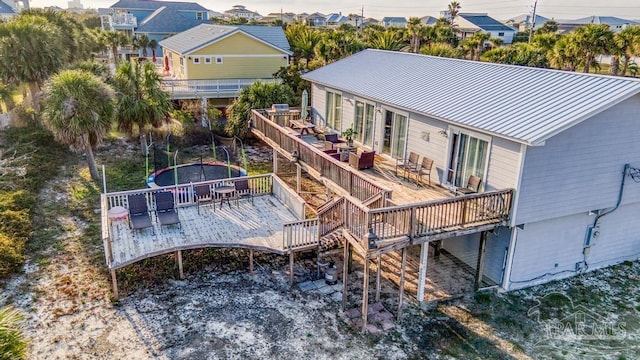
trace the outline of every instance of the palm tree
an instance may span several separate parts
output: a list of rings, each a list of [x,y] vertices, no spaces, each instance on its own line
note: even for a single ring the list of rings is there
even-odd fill
[[[88,72],[79,70],[65,70],[53,76],[47,83],[45,89],[43,117],[45,124],[53,133],[56,140],[60,142],[71,146],[76,150],[85,152],[91,176],[95,181],[99,180],[98,172],[93,153],[93,148],[102,141],[103,137],[110,129],[115,112],[115,94],[109,85],[105,84],[102,80]]]
[[[452,1],[448,6],[448,12],[450,16],[450,25],[455,28],[455,20],[458,15],[461,8],[461,7],[460,3],[456,1]]]
[[[410,17],[407,25],[408,33],[410,37],[410,45],[412,53],[418,53],[422,37],[424,34],[424,26],[421,21],[419,17]]]
[[[0,100],[5,106],[8,113],[10,111],[15,107],[15,103],[13,98],[14,88],[11,86],[4,84],[0,83]]]
[[[454,47],[450,44],[445,42],[435,42],[428,45],[424,46],[420,49],[420,54],[435,56],[451,58],[464,58],[464,53],[459,49]]]
[[[373,38],[370,44],[372,48],[385,50],[398,51],[402,46],[402,42],[399,37],[397,32],[392,29],[388,29],[383,32],[377,33]]]
[[[573,41],[579,49],[580,54],[582,57],[582,63],[584,67],[584,72],[588,73],[591,65],[597,65],[595,61],[596,56],[608,53],[609,49],[613,43],[613,34],[608,25],[604,24],[597,25],[593,24],[582,27],[580,27],[568,35],[571,41]]]
[[[137,48],[142,49],[142,57],[146,58],[148,54],[147,49],[149,46],[150,41],[148,36],[145,34],[139,34],[133,39],[133,43]]]
[[[500,38],[496,37],[494,37],[489,39],[489,43],[492,49],[498,48],[504,44],[504,40]]]
[[[245,136],[249,128],[247,125],[250,117],[252,109],[262,109],[270,107],[273,103],[280,103],[293,104],[294,100],[294,94],[292,90],[288,85],[275,83],[270,83],[256,82],[251,85],[241,90],[238,96],[228,108],[228,120],[226,129],[228,133],[242,137]]]
[[[14,308],[10,306],[0,308],[0,358],[5,359],[27,359],[27,340],[23,331],[24,321],[24,317]],[[0,236],[5,236],[4,234],[0,234]],[[7,235],[7,242],[9,240]]]
[[[0,59],[0,80],[5,84],[17,86],[22,83],[28,83],[34,109],[38,109],[38,102],[37,95],[41,86],[48,77],[62,68],[67,57],[67,51],[60,41],[59,29],[42,17],[30,15],[22,15],[11,21],[0,23]]]
[[[618,75],[618,72],[621,72],[621,76],[625,76],[629,68],[632,57],[640,54],[640,26],[630,26],[615,34],[613,38],[613,42],[611,50],[613,57],[611,70],[613,75]],[[619,65],[622,58],[622,70],[619,71]]]
[[[125,33],[118,31],[106,31],[105,34],[105,40],[106,44],[110,47],[115,64],[117,65],[118,61],[118,47],[125,46],[130,43],[130,39]]]
[[[490,35],[489,33],[481,32],[481,31],[474,34],[471,39],[476,45],[475,59],[473,60],[477,60],[479,61],[485,47],[485,42],[486,42],[490,39]]]
[[[141,62],[129,61],[123,63],[117,68],[114,86],[117,92],[118,106],[116,117],[119,129],[131,135],[137,130],[140,135],[141,144],[148,127],[158,127],[168,122],[171,111],[173,107],[168,93],[162,90],[161,81],[152,63],[145,61]]]
[[[292,24],[285,29],[285,33],[294,53],[294,56],[299,59],[305,58],[307,65],[314,55],[314,51],[316,46],[322,39],[321,33],[302,24]]]

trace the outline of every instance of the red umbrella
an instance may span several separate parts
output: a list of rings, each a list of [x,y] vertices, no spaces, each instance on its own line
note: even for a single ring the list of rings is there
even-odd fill
[[[156,49],[152,49],[152,60],[154,64],[155,64],[157,60],[155,50]]]
[[[167,73],[170,69],[169,64],[169,60],[168,56],[166,56],[164,57],[165,67],[165,71],[167,71]]]

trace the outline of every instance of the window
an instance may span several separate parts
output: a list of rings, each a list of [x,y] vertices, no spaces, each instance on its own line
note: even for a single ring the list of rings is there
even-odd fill
[[[200,64],[201,62],[199,57],[195,57],[192,59],[193,63],[194,64]]]
[[[196,19],[199,20],[203,20],[204,18],[204,14],[201,12],[196,12]]]
[[[452,132],[452,145],[450,157],[447,181],[451,184],[460,187],[465,187],[469,176],[474,175],[479,177],[484,180],[484,176],[486,172],[486,166],[489,142],[461,132]]]
[[[498,35],[500,37],[504,37],[505,33],[503,32],[499,32]]]
[[[327,112],[326,110],[327,118],[327,125],[331,128],[335,130],[341,131],[341,117],[342,113],[341,108],[342,99],[341,94],[337,94],[332,92],[327,91]]]
[[[180,65],[184,65],[184,58],[181,57],[179,60]]]
[[[364,103],[357,100],[355,104],[355,109],[354,130],[357,132],[356,139],[363,144],[371,146],[373,145],[373,124],[375,108],[373,105]]]
[[[216,56],[215,59],[216,64],[223,64],[223,58],[219,56]]]
[[[385,112],[385,116],[383,140],[383,153],[390,155],[395,158],[403,158],[406,140],[407,122],[407,116],[386,110]]]
[[[211,64],[212,62],[212,58],[209,56],[205,57],[204,58],[204,63],[207,64]]]

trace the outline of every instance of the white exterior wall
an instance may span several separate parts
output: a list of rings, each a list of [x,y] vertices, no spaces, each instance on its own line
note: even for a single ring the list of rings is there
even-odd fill
[[[585,260],[589,270],[605,267],[627,260],[634,260],[640,258],[640,222],[632,219],[637,219],[640,212],[640,203],[624,205],[614,212],[601,218],[599,222],[600,228],[600,235],[592,243],[587,255],[583,256],[583,247],[587,227],[593,223],[595,216],[590,216],[585,213],[538,222],[526,224],[522,230],[518,229],[514,251],[513,264],[509,281],[505,286],[508,290],[521,288],[575,275],[576,271],[576,264]]]
[[[624,164],[629,162],[632,166],[640,167],[640,119],[638,113],[640,106],[640,95],[637,95],[547,140],[544,146],[528,148],[524,165],[522,182],[519,191],[519,199],[515,223],[520,224],[567,216],[595,210],[613,207],[617,199]],[[640,202],[640,187],[628,179],[623,200],[623,204]]]
[[[499,38],[503,40],[504,44],[510,44],[513,42],[513,38],[515,34],[515,31],[489,31],[491,38]],[[505,35],[501,36],[500,37],[499,33],[503,33]]]

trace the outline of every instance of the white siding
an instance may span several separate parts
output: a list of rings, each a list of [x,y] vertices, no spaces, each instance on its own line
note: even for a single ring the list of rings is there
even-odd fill
[[[640,108],[640,95],[636,95],[612,108],[589,119],[547,140],[544,146],[528,148],[525,161],[521,186],[519,190],[519,200],[516,223],[522,224],[587,212],[591,210],[613,207],[617,199],[622,172],[625,162],[640,168],[640,120],[637,113]],[[628,179],[622,203],[640,202],[640,185]]]
[[[501,228],[495,233],[492,232],[488,234],[485,250],[484,267],[483,275],[487,277],[497,284],[502,284],[502,279],[505,256],[509,242],[511,231],[506,228]],[[476,271],[480,235],[479,233],[466,236],[447,239],[443,241],[442,247],[447,251]]]
[[[530,286],[552,280],[575,275],[576,263],[586,260],[589,270],[612,265],[627,260],[637,259],[640,255],[640,222],[628,219],[636,219],[640,213],[640,203],[623,206],[616,211],[602,218],[600,222],[600,236],[594,240],[587,256],[583,257],[583,248],[587,227],[593,223],[595,216],[590,216],[585,213],[533,223],[525,224],[523,231],[518,228],[512,271],[510,278],[509,290]]]
[[[313,83],[311,89],[310,103],[312,106],[312,115],[315,123],[318,125],[323,127],[326,126],[326,92],[323,86],[318,85]]]
[[[486,179],[484,190],[489,191],[513,188],[517,187],[518,178],[520,166],[520,152],[521,146],[517,143],[500,138],[493,137],[491,143],[491,147],[489,155],[489,160]]]
[[[431,176],[432,183],[438,183],[442,184],[446,179],[446,172],[449,146],[447,138],[439,134],[439,131],[445,130],[449,127],[446,123],[417,114],[410,114],[408,130],[408,143],[407,154],[412,151],[418,153],[422,156],[426,156],[434,160],[434,165]]]

